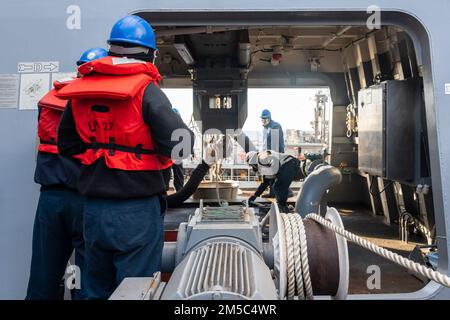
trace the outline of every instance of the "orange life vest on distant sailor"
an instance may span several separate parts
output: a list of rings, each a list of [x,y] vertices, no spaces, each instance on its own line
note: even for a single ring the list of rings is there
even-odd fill
[[[63,88],[57,93],[58,97],[65,99],[71,99],[71,106],[77,130],[83,142],[88,145],[88,150],[82,155],[81,160],[83,164],[88,165],[103,157],[107,166],[112,169],[131,170],[161,170],[169,167],[173,164],[170,158],[157,154],[149,126],[143,121],[142,108],[143,95],[148,83],[159,83],[161,77],[157,69],[153,64],[127,58],[105,57],[81,65],[78,70],[83,76]]]
[[[58,154],[57,143],[57,130],[64,110],[67,103],[67,101],[59,98],[56,95],[57,91],[69,83],[73,79],[66,79],[54,82],[54,88],[50,91],[38,102],[38,106],[40,109],[40,114],[38,124],[38,136],[40,140],[40,143],[37,151],[49,153]]]

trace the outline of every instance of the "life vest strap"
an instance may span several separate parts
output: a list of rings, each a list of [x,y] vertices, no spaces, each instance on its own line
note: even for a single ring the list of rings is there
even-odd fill
[[[88,150],[89,149],[95,149],[93,150],[104,149],[109,150],[111,155],[115,155],[111,151],[115,151],[115,150],[124,152],[133,153],[135,154],[138,159],[141,159],[141,154],[152,155],[156,154],[156,151],[151,149],[146,149],[142,148],[142,145],[138,144],[137,146],[133,147],[118,144],[114,143],[100,143],[94,141],[87,145]]]
[[[42,144],[53,145],[57,145],[57,142],[53,140],[44,140],[40,139],[40,143]]]

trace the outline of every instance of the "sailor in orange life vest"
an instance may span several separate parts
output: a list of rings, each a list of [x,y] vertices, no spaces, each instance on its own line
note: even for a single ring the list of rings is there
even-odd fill
[[[54,88],[41,99],[38,104],[38,134],[40,141],[38,149],[37,162],[35,173],[35,181],[42,186],[34,224],[31,268],[26,299],[49,299],[54,300],[63,298],[64,288],[62,281],[68,260],[75,248],[75,262],[81,269],[83,258],[82,213],[83,200],[77,191],[76,181],[78,177],[80,164],[78,159],[59,156],[57,148],[57,128],[67,102],[56,97],[56,92],[72,81],[74,79],[70,78],[54,82]],[[84,52],[77,64],[81,64],[107,55],[107,50],[95,48]],[[73,290],[73,299],[82,299],[82,290]]]
[[[113,26],[108,42],[110,46],[109,56],[83,65],[78,70],[82,76],[59,91],[58,96],[70,101],[63,115],[59,129],[58,148],[61,154],[68,156],[81,154],[82,165],[78,183],[78,191],[86,197],[84,209],[85,268],[82,277],[86,299],[107,299],[125,277],[149,277],[160,270],[163,245],[163,220],[166,209],[165,188],[162,171],[172,165],[171,152],[181,141],[171,141],[172,132],[180,128],[188,135],[181,143],[189,145],[180,158],[187,158],[193,152],[194,134],[172,110],[171,104],[158,85],[161,77],[154,63],[157,51],[154,32],[145,20],[136,16],[125,16]]]

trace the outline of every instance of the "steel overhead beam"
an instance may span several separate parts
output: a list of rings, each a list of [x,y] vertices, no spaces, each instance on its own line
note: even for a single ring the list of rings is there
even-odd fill
[[[328,39],[323,42],[322,47],[326,47],[330,44],[335,40],[343,35],[349,30],[353,27],[351,26],[347,26],[343,27],[335,34]]]

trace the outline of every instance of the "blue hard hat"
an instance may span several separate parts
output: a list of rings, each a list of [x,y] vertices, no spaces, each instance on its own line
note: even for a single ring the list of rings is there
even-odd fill
[[[264,109],[261,114],[261,118],[271,118],[271,112],[269,111],[270,110]]]
[[[175,108],[172,108],[173,112],[174,112],[178,115],[181,116],[179,111]]]
[[[93,49],[89,49],[82,53],[82,54],[80,58],[77,62],[77,65],[80,65],[87,62],[91,61],[108,56],[108,51],[102,48],[91,48]]]
[[[123,18],[116,22],[111,31],[110,37],[108,41],[109,44],[118,42],[122,43],[126,43],[153,49],[153,50],[157,50],[156,46],[155,35],[153,30],[149,23],[145,20],[137,16],[133,15],[130,15]]]

